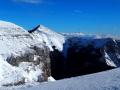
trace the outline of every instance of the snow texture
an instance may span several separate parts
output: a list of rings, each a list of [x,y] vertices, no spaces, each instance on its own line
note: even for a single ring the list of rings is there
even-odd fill
[[[98,73],[94,74],[87,75],[83,76],[76,77],[68,79],[61,80],[54,82],[45,83],[39,84],[29,85],[25,85],[17,87],[13,87],[15,86],[7,88],[1,87],[2,90],[13,90],[11,89],[18,90],[120,90],[120,68],[117,69],[115,69],[111,70]]]

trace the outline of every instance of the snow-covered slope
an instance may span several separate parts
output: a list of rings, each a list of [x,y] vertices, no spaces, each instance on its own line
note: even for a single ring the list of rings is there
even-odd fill
[[[40,84],[36,85],[25,85],[18,87],[5,88],[1,88],[1,89],[8,90],[13,90],[11,89],[18,90],[120,90],[120,68],[116,69],[115,69],[107,71],[94,74],[87,75],[79,77],[76,77],[68,79],[60,80],[55,82],[47,83]]]
[[[23,28],[13,23],[0,20],[0,35],[7,34],[23,34],[21,33],[25,34],[28,32]]]
[[[35,39],[34,41],[33,39],[26,30],[19,26],[15,25],[15,24],[3,21],[0,21],[0,46],[1,44],[0,51],[0,55],[1,55],[5,58],[9,57],[7,56],[16,55],[14,56],[20,55],[26,52],[24,51],[27,50],[28,50],[29,52],[30,48],[26,48],[26,47],[30,47],[31,45],[38,44],[39,42],[38,43]],[[41,46],[42,48],[42,45],[40,44]]]
[[[61,51],[63,50],[63,45],[65,41],[65,40],[64,36],[51,30],[47,28],[42,25],[38,25],[38,27],[37,27],[33,30],[29,31],[33,37],[37,39],[41,42],[45,43],[50,49],[52,52],[53,50],[52,46],[57,46],[55,47]]]
[[[49,66],[44,66],[45,65],[43,64],[48,65],[48,60],[50,63],[49,59],[49,55],[46,53],[49,53],[49,49],[47,49],[47,48],[44,44],[39,42],[30,35],[26,30],[19,26],[9,22],[1,21],[0,22],[0,86],[3,85],[10,85],[15,84],[13,85],[21,84],[27,82],[40,81],[44,80],[45,77],[41,76],[44,74],[43,68],[45,71],[47,69],[47,71],[49,68]],[[38,62],[39,60],[43,60],[42,59],[40,56],[40,55],[44,55],[41,57],[44,57],[45,60]],[[42,51],[44,51],[44,53],[39,53]],[[46,67],[48,67],[48,69],[47,68]],[[45,55],[46,54],[48,55]],[[47,79],[47,76],[46,77]]]

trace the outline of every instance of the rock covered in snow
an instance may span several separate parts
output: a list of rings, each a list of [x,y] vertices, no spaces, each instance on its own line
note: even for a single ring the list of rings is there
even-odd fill
[[[35,29],[29,31],[29,34],[30,32],[32,36],[38,40],[40,41],[38,42],[43,42],[49,47],[52,52],[53,50],[52,46],[54,46],[61,51],[63,50],[63,44],[65,43],[65,39],[64,36],[51,30],[47,28],[42,25],[38,25]]]
[[[13,85],[22,84],[26,82],[32,82],[37,81],[41,82],[43,81],[47,81],[49,76],[51,75],[50,69],[50,65],[49,48],[42,43],[33,38],[26,30],[19,26],[12,23],[7,22],[3,21],[0,21],[0,46],[1,44],[0,51],[0,85],[7,85],[5,86]]]

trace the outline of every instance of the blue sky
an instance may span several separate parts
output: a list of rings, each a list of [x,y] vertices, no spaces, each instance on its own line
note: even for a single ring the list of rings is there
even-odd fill
[[[119,35],[120,33],[120,0],[0,0],[0,19],[3,20],[12,22],[24,27],[24,28],[28,29],[32,29],[34,27],[39,24],[42,24],[58,32],[77,32],[90,33],[117,34]]]

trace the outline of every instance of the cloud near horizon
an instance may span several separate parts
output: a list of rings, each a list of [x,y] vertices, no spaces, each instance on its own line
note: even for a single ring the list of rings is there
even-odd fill
[[[34,4],[38,4],[42,3],[42,0],[13,0],[14,2],[18,2],[27,3]]]

